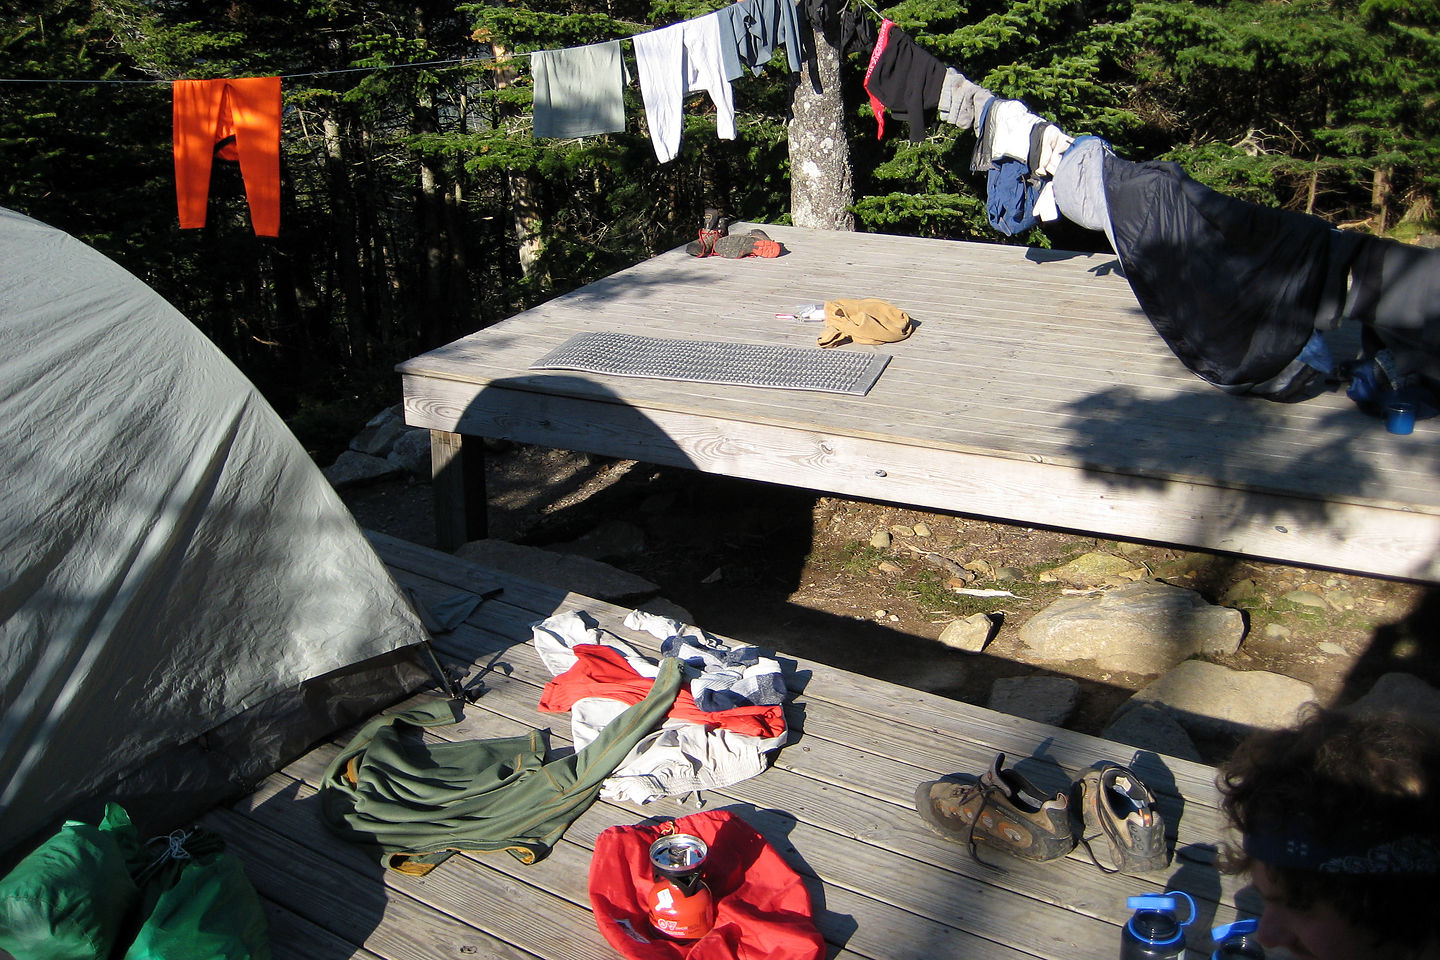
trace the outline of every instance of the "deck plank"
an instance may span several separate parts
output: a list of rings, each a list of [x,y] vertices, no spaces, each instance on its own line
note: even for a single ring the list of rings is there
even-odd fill
[[[985,517],[1389,576],[1440,581],[1440,426],[1424,421],[1410,437],[1393,437],[1340,393],[1289,406],[1225,395],[1188,373],[1151,328],[1111,255],[766,226],[789,252],[773,260],[697,259],[673,250],[401,364],[409,424],[471,436],[494,436]],[[894,359],[866,397],[532,370],[528,365],[575,333],[610,330],[676,338],[813,346],[820,325],[774,318],[803,301],[874,295],[906,309],[919,322],[916,334],[902,343],[840,349],[887,353]]]
[[[911,807],[915,783],[956,771],[979,772],[999,750],[1044,788],[1062,788],[1091,759],[1130,760],[1131,748],[854,675],[778,652],[797,688],[788,709],[793,736],[762,775],[704,795],[706,807],[732,810],[753,825],[804,878],[831,957],[900,960],[921,956],[1011,960],[1074,960],[1113,950],[1126,915],[1124,897],[1175,884],[1197,896],[1202,912],[1191,946],[1205,950],[1204,928],[1235,917],[1239,884],[1218,874],[1209,856],[1220,827],[1211,768],[1171,758],[1151,757],[1163,810],[1174,815],[1180,853],[1166,872],[1136,876],[1101,873],[1080,852],[1040,865],[989,854],[990,867],[928,830]],[[423,879],[382,871],[372,851],[336,838],[320,824],[316,795],[324,770],[351,735],[343,731],[271,776],[246,798],[208,814],[202,823],[221,834],[245,864],[271,916],[277,956],[389,960],[472,954],[509,960],[601,960],[615,955],[594,926],[586,880],[597,836],[609,826],[683,815],[697,808],[673,797],[645,805],[599,800],[577,819],[548,858],[527,867],[505,854],[457,855]],[[492,594],[466,621],[434,641],[439,657],[474,674],[484,670],[485,690],[459,724],[425,731],[435,741],[506,736],[547,727],[552,751],[570,746],[568,717],[539,712],[538,699],[549,675],[530,641],[530,624],[560,611],[585,610],[603,625],[653,655],[657,641],[621,625],[626,610],[375,533],[370,538],[398,581],[424,603],[463,592]],[[394,709],[433,695],[425,691]]]

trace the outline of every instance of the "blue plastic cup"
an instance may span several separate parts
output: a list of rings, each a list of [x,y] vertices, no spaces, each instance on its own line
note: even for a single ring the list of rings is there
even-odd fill
[[[1389,433],[1401,435],[1407,435],[1413,432],[1415,420],[1415,408],[1413,404],[1404,402],[1394,402],[1387,405],[1385,409],[1385,418],[1386,428]]]

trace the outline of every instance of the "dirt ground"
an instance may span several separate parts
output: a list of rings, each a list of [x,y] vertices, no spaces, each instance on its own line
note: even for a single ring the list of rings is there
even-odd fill
[[[1362,696],[1382,673],[1404,670],[1440,686],[1440,591],[1404,583],[1143,544],[1123,544],[1058,530],[1023,527],[673,469],[528,446],[495,444],[487,454],[490,535],[513,542],[553,548],[622,520],[632,546],[604,560],[661,586],[661,596],[683,607],[708,631],[984,706],[996,678],[1048,675],[1071,676],[1081,684],[1081,705],[1069,727],[1098,734],[1117,705],[1154,677],[1101,671],[1087,660],[1055,665],[1031,662],[1016,635],[1024,621],[1063,595],[1066,584],[1048,580],[1044,572],[1089,551],[1121,557],[1158,579],[1196,590],[1208,600],[1243,610],[1248,635],[1236,655],[1212,659],[1234,668],[1268,670],[1309,682],[1328,705]],[[390,481],[343,494],[361,525],[430,546],[434,542],[429,485],[412,481]],[[1001,624],[982,654],[960,652],[937,641],[946,623],[982,611]],[[977,598],[955,593],[954,587],[1009,590],[1011,597]],[[881,530],[890,534],[889,546],[873,539]]]

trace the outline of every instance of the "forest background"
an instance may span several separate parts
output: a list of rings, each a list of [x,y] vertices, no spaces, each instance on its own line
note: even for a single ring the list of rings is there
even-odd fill
[[[788,72],[782,51],[764,73],[735,81],[739,138],[719,141],[708,97],[689,98],[680,157],[658,164],[646,130],[637,84],[626,87],[626,132],[571,141],[533,138],[528,53],[626,37],[717,10],[723,0],[581,0],[543,3],[349,2],[345,0],[90,0],[0,5],[0,204],[79,236],[149,283],[198,325],[258,386],[322,464],[329,463],[368,416],[400,398],[395,363],[691,239],[707,206],[748,220],[1096,251],[1105,238],[1062,222],[1007,240],[986,225],[984,176],[970,173],[971,132],[933,122],[923,143],[909,143],[899,122],[880,140],[862,84],[865,58],[835,49],[835,2],[804,71]],[[1408,239],[1433,227],[1440,171],[1440,5],[1436,0],[972,0],[910,0],[886,7],[850,0],[875,25],[886,15],[937,58],[998,95],[1016,98],[1072,135],[1099,134],[1128,160],[1171,159],[1212,188],[1269,206],[1314,213],[1337,225]],[[269,75],[283,76],[282,218],[279,238],[254,237],[237,165],[216,163],[206,228],[178,229],[171,144],[170,80]],[[806,185],[791,173],[803,166],[823,174]]]

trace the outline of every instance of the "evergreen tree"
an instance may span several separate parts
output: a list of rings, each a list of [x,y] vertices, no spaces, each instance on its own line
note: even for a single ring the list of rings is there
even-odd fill
[[[1430,215],[1435,194],[1438,150],[1433,107],[1437,102],[1435,28],[1440,21],[1434,2],[1398,0],[1356,4],[1323,0],[1301,0],[1286,4],[1236,0],[1222,4],[1183,2],[1148,3],[1137,6],[1137,15],[1148,22],[1147,40],[1135,65],[1138,96],[1148,104],[1149,141],[1157,153],[1181,163],[1191,174],[1222,191],[1268,205],[1314,212],[1338,222],[1362,223],[1382,232],[1394,223],[1396,204],[1417,219]]]

